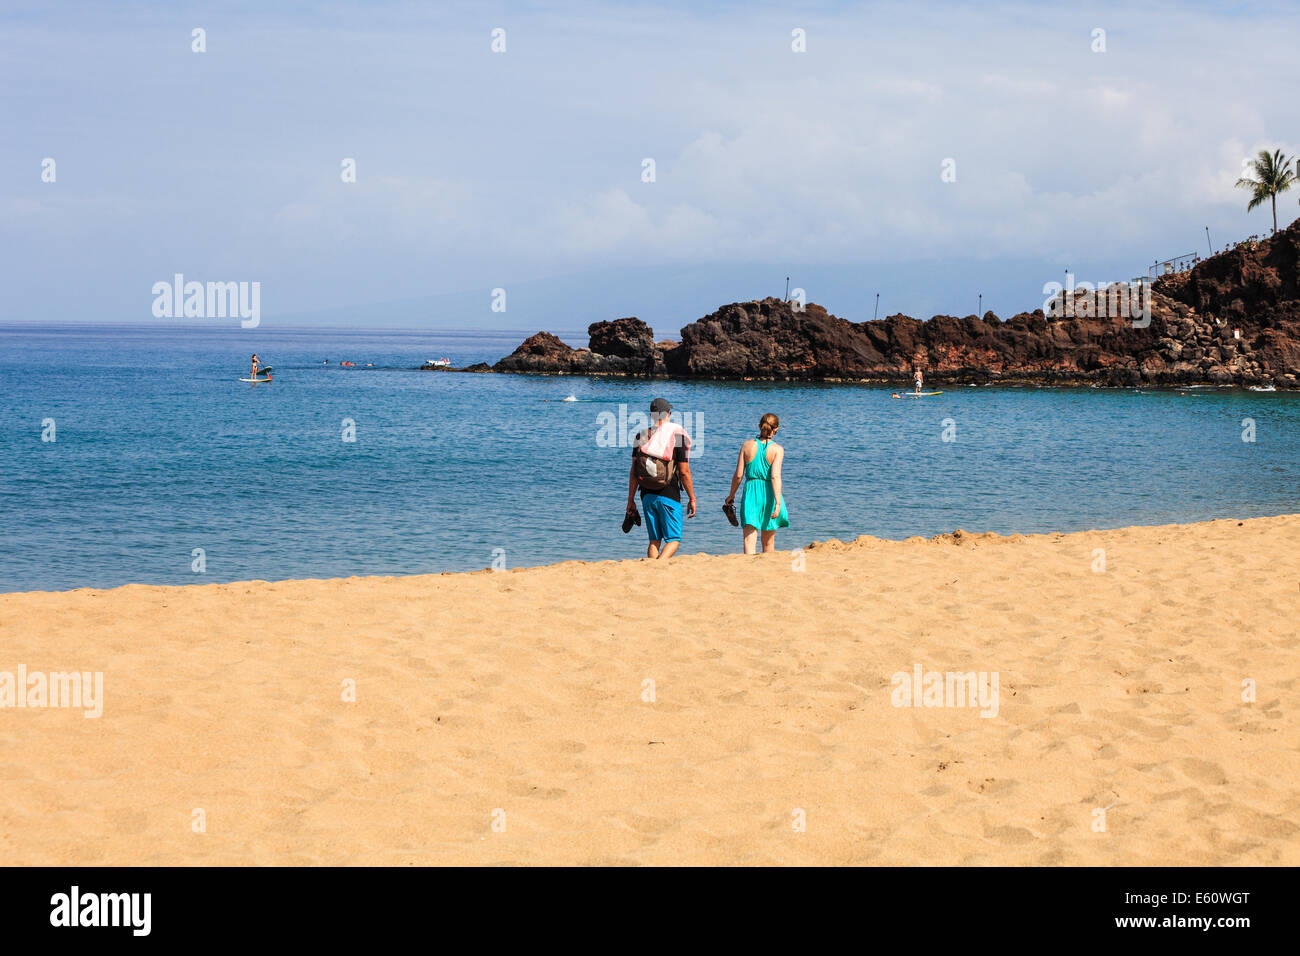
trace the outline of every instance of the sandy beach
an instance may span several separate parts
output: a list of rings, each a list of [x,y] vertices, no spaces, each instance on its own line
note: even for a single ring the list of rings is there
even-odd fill
[[[86,590],[0,595],[1,672],[103,672],[102,716],[51,706],[0,709],[0,850],[7,865],[466,864],[1153,864],[1300,864],[1300,720],[1294,707],[1300,676],[1300,516],[1038,536],[948,535],[931,540],[831,542],[763,557],[685,555],[669,562],[578,562],[507,572]],[[974,707],[937,692],[928,707],[897,678],[917,671],[987,674],[997,698]],[[650,611],[652,594],[672,601],[674,614]]]

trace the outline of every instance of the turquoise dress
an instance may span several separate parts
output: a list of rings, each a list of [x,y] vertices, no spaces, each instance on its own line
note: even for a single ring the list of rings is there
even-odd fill
[[[774,507],[775,497],[772,481],[771,466],[766,457],[767,450],[770,440],[759,440],[755,457],[745,465],[745,484],[741,501],[740,518],[742,525],[748,525],[763,530],[773,530],[790,526],[783,494],[777,519],[771,517]]]

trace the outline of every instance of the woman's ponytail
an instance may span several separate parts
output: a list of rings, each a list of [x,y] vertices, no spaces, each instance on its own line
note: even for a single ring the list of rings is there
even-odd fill
[[[759,440],[768,440],[775,432],[779,426],[779,419],[775,414],[767,413],[761,417],[759,427]]]

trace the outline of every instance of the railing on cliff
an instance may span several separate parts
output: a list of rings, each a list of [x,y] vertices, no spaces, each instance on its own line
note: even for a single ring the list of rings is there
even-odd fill
[[[1179,273],[1190,270],[1201,258],[1195,253],[1188,253],[1171,259],[1154,263],[1148,270],[1148,278],[1153,279],[1166,275]]]

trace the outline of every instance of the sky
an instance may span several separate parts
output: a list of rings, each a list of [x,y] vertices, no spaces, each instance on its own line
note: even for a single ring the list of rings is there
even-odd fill
[[[318,3],[0,3],[0,322],[153,322],[154,284],[180,273],[189,281],[260,282],[262,324],[577,330],[596,320],[636,314],[665,335],[729,302],[784,294],[785,283],[854,322],[899,312],[921,317],[992,309],[1004,317],[1042,306],[1045,282],[1129,280],[1160,259],[1214,247],[1271,229],[1268,207],[1247,213],[1241,162],[1263,147],[1300,155],[1300,107],[1294,57],[1300,10],[1295,4],[979,4]],[[1279,226],[1300,216],[1299,188],[1278,198]],[[493,311],[493,289],[505,289],[505,311]],[[504,52],[493,51],[493,30],[504,30]],[[355,161],[355,183],[342,176],[345,160]]]

